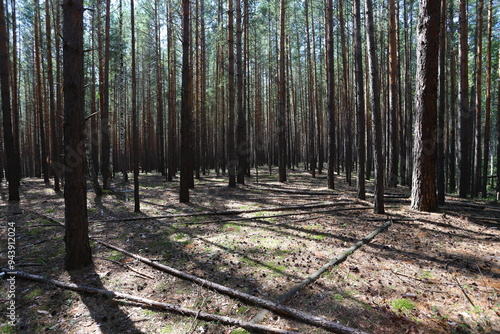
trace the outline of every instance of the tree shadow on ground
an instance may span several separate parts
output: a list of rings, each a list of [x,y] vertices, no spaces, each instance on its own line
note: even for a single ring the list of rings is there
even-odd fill
[[[143,332],[136,328],[133,321],[129,317],[129,315],[122,310],[117,302],[109,299],[105,296],[99,296],[78,292],[82,301],[86,306],[92,318],[98,325],[101,333],[106,334],[124,333],[129,334],[142,334]],[[69,271],[72,283],[79,285],[88,286],[99,289],[106,289],[103,284],[100,274],[95,271],[94,264],[84,269]]]

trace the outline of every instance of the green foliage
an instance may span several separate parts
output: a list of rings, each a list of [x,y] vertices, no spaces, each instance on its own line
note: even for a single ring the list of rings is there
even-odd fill
[[[396,311],[403,312],[410,311],[415,309],[415,305],[412,301],[402,298],[404,299],[397,299],[391,302],[391,304],[392,308]]]

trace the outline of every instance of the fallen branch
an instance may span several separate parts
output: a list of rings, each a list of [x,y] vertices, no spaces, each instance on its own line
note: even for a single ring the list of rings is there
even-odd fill
[[[261,190],[273,192],[277,192],[289,194],[306,195],[338,195],[337,193],[331,192],[312,191],[298,190],[287,189],[271,188],[259,186],[260,187],[252,186],[248,186],[247,188],[254,190]]]
[[[286,206],[241,210],[215,211],[180,214],[175,214],[156,216],[139,217],[125,218],[119,218],[104,220],[99,220],[89,221],[89,223],[96,223],[119,222],[131,221],[159,219],[164,219],[184,217],[209,216],[226,215],[234,215],[246,213],[250,213],[268,211],[276,211],[297,210],[308,209],[323,208],[332,206],[347,205],[358,203],[359,202],[333,202],[307,205]]]
[[[94,257],[103,260],[108,261],[123,267],[132,271],[140,275],[144,278],[155,279],[155,278],[147,274],[141,272],[126,264],[114,260],[101,257]]]
[[[282,214],[274,215],[263,216],[253,217],[244,217],[236,218],[222,219],[212,220],[200,222],[186,222],[186,224],[193,225],[199,225],[212,223],[231,222],[235,221],[256,220],[270,218],[276,218],[280,217],[293,216],[306,215],[320,213],[328,213],[342,211],[360,210],[364,210],[373,209],[370,207],[366,207],[353,207],[345,208],[331,209],[319,210],[304,212],[299,212]]]
[[[459,282],[456,276],[454,276],[454,278],[457,284],[465,296],[466,298],[473,307],[475,307],[474,303],[472,301],[462,286]]]
[[[365,332],[359,330],[344,326],[338,323],[330,321],[324,318],[316,316],[267,300],[239,291],[230,288],[178,270],[156,262],[142,256],[132,253],[111,244],[92,238],[97,242],[107,247],[118,251],[129,256],[137,259],[149,265],[179,278],[193,282],[199,285],[217,292],[272,311],[277,314],[311,325],[325,329],[338,334],[365,334]]]
[[[236,326],[252,331],[261,333],[280,334],[299,334],[296,332],[274,328],[267,326],[254,324],[237,319],[184,308],[174,305],[136,296],[108,290],[95,288],[82,285],[78,285],[71,283],[67,283],[37,275],[30,274],[20,271],[10,271],[7,269],[3,268],[0,270],[8,275],[13,275],[19,278],[46,283],[51,284],[64,289],[97,295],[102,295],[112,299],[130,301],[144,305],[150,306],[181,314],[181,315],[193,317],[206,321],[218,322],[225,325]]]
[[[352,246],[338,257],[330,261],[300,283],[284,294],[276,300],[276,303],[281,303],[287,300],[291,297],[302,288],[318,279],[320,276],[330,268],[343,262],[355,251],[365,244],[370,242],[374,237],[388,228],[392,223],[392,219],[385,224],[381,226],[376,230],[369,234],[369,235]],[[263,310],[260,312],[251,319],[251,322],[254,323],[261,321],[268,312],[267,310]]]

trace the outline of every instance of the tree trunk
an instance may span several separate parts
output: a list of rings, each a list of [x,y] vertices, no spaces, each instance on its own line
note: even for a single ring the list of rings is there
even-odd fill
[[[356,97],[356,111],[357,137],[358,147],[357,151],[358,167],[357,177],[358,189],[358,198],[362,200],[366,199],[365,180],[365,159],[366,155],[365,136],[365,96],[363,78],[363,63],[361,33],[361,9],[360,0],[355,0],[354,5],[354,17],[355,21],[354,26],[354,47],[355,75]]]
[[[228,0],[228,120],[227,145],[228,163],[229,187],[236,187],[236,163],[237,165],[236,157],[235,136],[234,132],[235,128],[235,107],[234,66],[234,21],[233,0]]]
[[[106,0],[106,15],[105,30],[104,63],[103,78],[99,78],[102,84],[101,89],[101,145],[101,171],[103,182],[103,189],[109,189],[110,185],[111,173],[109,168],[110,160],[110,151],[109,106],[109,74],[110,52],[110,22],[111,18],[110,13],[110,0]]]
[[[236,52],[237,74],[237,112],[238,116],[237,135],[237,157],[238,161],[237,178],[237,183],[241,184],[245,183],[244,178],[247,167],[248,155],[249,151],[248,148],[246,128],[247,128],[246,115],[246,111],[243,106],[243,79],[243,60],[242,37],[242,17],[241,0],[236,0]]]
[[[482,188],[481,187],[483,199],[487,197],[488,171],[487,172],[490,152],[491,123],[491,86],[492,48],[492,44],[493,6],[493,2],[494,1],[490,0],[488,8],[488,22],[487,39],[488,43],[487,47],[487,51],[486,80],[486,88],[485,111],[485,123],[484,146],[484,150],[483,169],[482,173],[483,177],[481,184]]]
[[[335,189],[335,145],[335,98],[334,75],[334,52],[333,48],[334,38],[333,30],[334,32],[333,11],[333,0],[328,0],[327,16],[328,14],[327,23],[327,58],[328,70],[327,72],[328,76],[327,80],[328,92],[328,162],[328,189]]]
[[[176,173],[178,165],[177,146],[177,121],[176,98],[176,48],[174,47],[175,39],[174,37],[172,13],[173,9],[169,7],[168,14],[168,20],[169,22],[167,31],[169,63],[169,85],[168,108],[169,122],[168,145],[168,166],[167,181],[172,181]]]
[[[417,67],[415,109],[414,144],[414,162],[412,188],[412,196],[411,208],[422,211],[435,211],[437,208],[436,185],[436,131],[437,109],[437,90],[440,16],[440,9],[441,1],[431,0],[422,0],[420,4],[419,15],[417,47]]]
[[[368,61],[370,84],[370,97],[372,113],[373,145],[375,165],[375,178],[374,213],[381,214],[385,213],[384,204],[384,158],[382,155],[382,132],[380,100],[380,92],[378,68],[378,60],[375,47],[375,35],[373,23],[373,9],[372,0],[365,0],[365,7],[366,17],[365,15],[367,39]]]
[[[279,92],[278,123],[278,136],[279,144],[278,153],[279,157],[278,161],[279,169],[279,182],[284,182],[287,180],[286,169],[287,156],[286,137],[286,92],[285,69],[285,33],[286,29],[285,24],[286,20],[286,4],[285,0],[280,0],[280,42],[279,83]]]
[[[316,137],[315,132],[316,134],[315,125],[316,127],[315,116],[316,116],[315,109],[314,96],[313,71],[312,67],[310,37],[309,14],[309,0],[305,0],[305,13],[306,25],[307,59],[308,83],[308,103],[307,108],[309,111],[308,117],[309,127],[309,155],[310,169],[312,173],[312,177],[315,178],[317,160],[316,155],[315,143]]]
[[[437,199],[439,204],[445,204],[445,165],[444,142],[445,116],[446,102],[446,90],[445,86],[446,80],[445,62],[446,46],[446,0],[442,0],[441,9],[441,17],[439,37],[439,108],[438,115],[437,138],[437,192],[438,190]]]
[[[158,131],[157,136],[157,147],[159,160],[158,161],[158,171],[163,175],[165,175],[165,154],[164,123],[163,87],[163,74],[161,42],[160,37],[160,22],[158,10],[159,2],[155,0],[154,6],[155,22],[155,41],[156,63],[156,94],[157,102],[156,100],[157,114],[157,127]]]
[[[496,167],[497,175],[497,181],[496,188],[497,196],[497,201],[500,201],[500,147],[500,50],[499,48],[499,53],[498,60],[499,58],[498,80],[498,86],[497,93],[498,91],[497,106],[497,169]]]
[[[88,233],[88,225],[86,195],[84,153],[84,133],[85,129],[84,112],[84,61],[83,38],[83,0],[63,0],[63,37],[64,43],[63,47],[64,67],[64,114],[65,176],[64,198],[65,202],[65,237],[66,251],[65,266],[67,270],[78,269],[91,264],[92,259]]]
[[[482,189],[482,179],[481,175],[482,169],[482,158],[481,137],[482,93],[482,82],[483,70],[482,63],[483,17],[484,0],[478,0],[477,5],[477,38],[476,61],[476,85],[475,106],[475,114],[476,118],[475,125],[475,142],[474,175],[474,181],[473,196],[477,197]],[[485,162],[487,165],[487,160]]]
[[[450,57],[450,119],[449,144],[450,150],[448,166],[449,188],[449,193],[454,193],[456,190],[456,140],[457,118],[456,101],[457,103],[456,74],[456,51],[451,39],[449,39]],[[449,17],[450,33],[455,34],[454,15],[453,16],[454,9],[454,2],[450,0],[450,13]]]
[[[470,191],[471,167],[470,156],[469,152],[471,143],[470,139],[471,135],[469,130],[472,119],[470,114],[468,96],[469,92],[468,75],[468,34],[467,11],[467,0],[459,0],[459,63],[460,82],[459,95],[460,121],[459,128],[460,133],[459,152],[459,196],[465,198],[469,195]]]
[[[192,81],[192,74],[190,66],[190,23],[190,0],[182,0],[182,31],[183,37],[182,42],[183,48],[182,65],[181,120],[181,164],[180,187],[180,203],[189,202],[189,190],[193,174],[193,163],[192,158],[193,146],[193,124],[191,95]]]
[[[398,167],[399,163],[398,158],[399,157],[398,150],[398,134],[399,136],[397,115],[399,114],[399,92],[398,69],[399,65],[398,52],[396,16],[395,0],[389,0],[388,4],[389,6],[389,116],[388,114],[390,123],[387,125],[389,128],[389,161],[388,184],[389,187],[396,187],[398,182]]]
[[[18,173],[15,172],[18,165],[19,157],[19,152],[15,150],[12,124],[10,87],[9,83],[10,67],[8,41],[8,37],[3,0],[0,0],[0,78],[1,92],[4,140],[5,154],[7,162],[7,176],[9,191],[9,201],[19,201],[19,184]]]
[[[132,85],[132,92],[131,90],[132,98],[132,127],[133,135],[132,133],[133,149],[133,167],[134,189],[134,212],[140,212],[139,183],[138,177],[139,175],[139,135],[137,111],[137,89],[136,66],[136,57],[135,34],[135,15],[134,0],[130,0],[131,22],[131,55],[132,61],[131,65]]]

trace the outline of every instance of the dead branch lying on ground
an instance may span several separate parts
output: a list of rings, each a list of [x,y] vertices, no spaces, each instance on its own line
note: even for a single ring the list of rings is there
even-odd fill
[[[260,307],[272,311],[277,314],[314,326],[322,328],[338,334],[366,334],[365,332],[345,326],[335,322],[330,321],[324,318],[316,316],[288,307],[279,304],[271,301],[247,294],[207,280],[183,272],[159,263],[153,261],[137,254],[132,253],[113,245],[93,237],[89,237],[93,240],[107,247],[118,251],[129,256],[137,259],[144,263],[168,273],[179,278],[193,282],[204,287]],[[373,238],[377,233],[371,238],[369,237],[379,230],[377,230],[356,244],[343,254],[340,258],[344,257],[347,258],[353,251],[349,250],[359,244],[360,244],[356,249]],[[53,222],[57,222],[64,227],[63,223],[49,217]],[[45,215],[35,212],[43,217]]]
[[[306,195],[339,195],[332,191],[330,192],[313,191],[295,190],[291,189],[287,189],[273,188],[258,186],[247,186],[248,189],[255,190],[260,190],[273,192],[277,192],[289,194]]]
[[[322,328],[338,334],[366,334],[365,332],[345,326],[335,322],[330,321],[324,318],[316,316],[264,299],[212,282],[193,275],[188,274],[178,270],[156,262],[142,256],[132,253],[103,241],[93,238],[92,239],[107,247],[118,251],[129,256],[137,259],[149,265],[179,278],[193,282],[201,286],[231,297],[236,298],[250,304],[273,311],[275,313],[298,321],[307,324]]]
[[[260,208],[244,210],[213,211],[205,212],[201,212],[181,214],[175,214],[155,216],[138,217],[124,218],[119,218],[103,220],[97,220],[89,221],[89,223],[101,223],[118,222],[135,221],[142,220],[165,219],[173,218],[186,217],[228,215],[234,215],[246,213],[250,213],[268,211],[276,211],[297,210],[310,209],[323,208],[333,206],[359,204],[359,201],[352,201],[350,202],[332,202],[316,204],[308,204],[292,206],[284,206],[276,207]]]
[[[67,283],[47,278],[39,275],[35,275],[20,271],[11,271],[5,268],[0,269],[0,270],[10,277],[12,275],[18,278],[41,282],[51,284],[64,289],[97,295],[102,295],[111,299],[129,301],[173,312],[186,316],[194,317],[205,321],[218,322],[225,325],[236,326],[255,332],[261,333],[278,334],[299,334],[298,332],[274,328],[262,325],[254,324],[234,318],[223,316],[213,314],[180,307],[172,304],[160,302],[154,300],[104,289],[100,289],[71,283]]]
[[[330,268],[343,262],[355,251],[361,247],[365,244],[370,242],[375,236],[384,231],[392,224],[392,219],[386,223],[352,246],[344,252],[338,257],[333,259],[324,265],[314,273],[306,278],[301,282],[297,285],[284,294],[276,300],[277,303],[281,303],[291,298],[294,294],[307,285],[315,281],[325,272]],[[268,312],[268,310],[263,310],[260,312],[251,319],[251,322],[254,323],[261,321]]]

